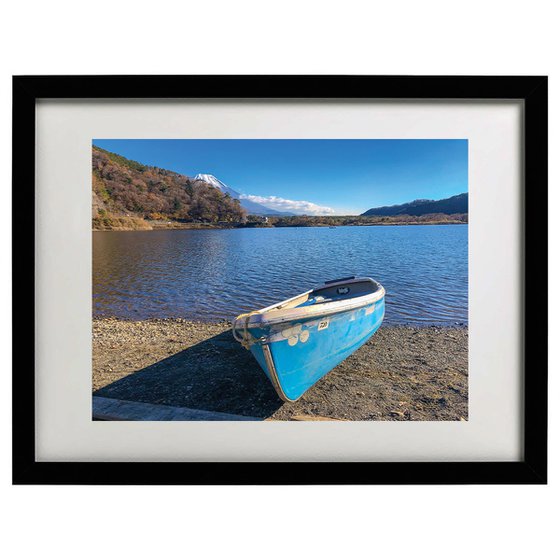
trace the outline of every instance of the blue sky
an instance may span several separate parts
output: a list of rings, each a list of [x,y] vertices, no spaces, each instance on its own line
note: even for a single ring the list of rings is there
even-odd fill
[[[232,188],[255,201],[280,210],[305,209],[310,214],[359,214],[372,207],[404,203],[418,198],[441,199],[468,191],[468,141],[463,139],[430,140],[257,140],[95,139],[93,144],[142,163],[168,169],[190,176],[200,173],[212,174]]]

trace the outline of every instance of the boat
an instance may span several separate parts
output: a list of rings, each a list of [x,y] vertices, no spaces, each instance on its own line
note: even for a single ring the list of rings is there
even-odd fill
[[[321,286],[265,308],[240,315],[233,321],[232,332],[235,339],[251,352],[282,400],[293,403],[319,380],[360,347],[377,331],[383,320],[385,309],[385,291],[382,285],[370,278],[353,276],[329,281]]]

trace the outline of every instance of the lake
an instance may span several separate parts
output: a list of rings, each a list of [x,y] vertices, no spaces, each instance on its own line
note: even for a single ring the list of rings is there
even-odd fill
[[[172,317],[203,321],[230,320],[240,313],[261,308],[319,285],[324,281],[352,275],[369,276],[381,282],[387,290],[385,324],[420,324],[441,325],[468,324],[468,225],[388,226],[236,229],[218,230],[175,230],[124,232],[93,232],[93,315],[133,319],[162,318]]]

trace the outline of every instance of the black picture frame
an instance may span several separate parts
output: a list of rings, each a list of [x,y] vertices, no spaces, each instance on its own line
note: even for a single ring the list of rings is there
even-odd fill
[[[545,76],[14,76],[13,81],[13,304],[13,350],[16,357],[13,369],[13,484],[544,484],[547,480],[547,134],[548,84]],[[523,460],[519,462],[368,462],[270,463],[265,466],[261,463],[93,462],[37,462],[35,456],[35,357],[31,341],[35,341],[35,302],[29,295],[35,293],[35,229],[29,218],[28,209],[35,201],[35,177],[36,103],[38,99],[85,99],[106,98],[139,99],[194,98],[198,98],[263,99],[294,99],[502,100],[515,99],[524,101],[523,192],[523,248],[521,269],[523,293],[538,293],[532,289],[538,279],[539,302],[528,306],[523,298],[524,341]],[[27,349],[23,350],[18,343],[25,339]],[[196,79],[196,92],[192,90],[192,81]]]

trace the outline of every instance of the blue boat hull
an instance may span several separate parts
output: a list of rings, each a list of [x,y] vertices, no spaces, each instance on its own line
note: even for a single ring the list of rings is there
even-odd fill
[[[298,321],[262,328],[248,329],[254,340],[262,340],[250,346],[251,351],[282,399],[293,402],[299,398],[320,379],[365,343],[379,328],[383,320],[385,309],[385,297],[359,308],[320,317],[315,317],[309,321]]]

